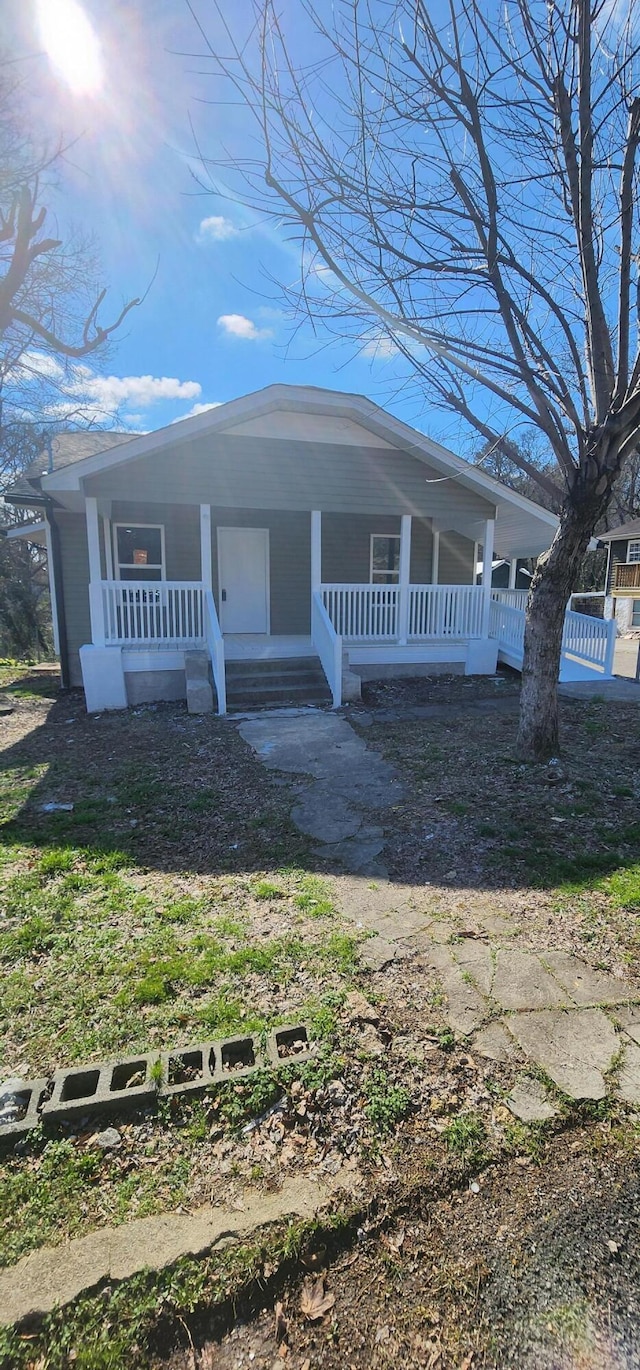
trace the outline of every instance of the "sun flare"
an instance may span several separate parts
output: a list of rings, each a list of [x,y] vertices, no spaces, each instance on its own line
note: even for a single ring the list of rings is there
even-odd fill
[[[103,84],[103,67],[100,42],[86,14],[77,0],[36,0],[36,12],[40,38],[51,63],[73,94],[78,96],[96,94]]]

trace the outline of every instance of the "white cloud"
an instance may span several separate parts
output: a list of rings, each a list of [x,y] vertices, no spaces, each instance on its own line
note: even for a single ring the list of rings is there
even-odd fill
[[[210,406],[198,401],[203,390],[198,381],[148,374],[127,376],[99,375],[87,364],[78,362],[63,364],[55,358],[34,349],[25,353],[13,369],[12,379],[20,383],[45,386],[48,400],[45,406],[40,398],[39,404],[50,416],[88,423],[97,422],[102,424],[116,421],[134,428],[148,425],[147,412],[153,405],[166,402],[196,401],[189,410],[189,415],[200,412]]]
[[[203,219],[200,223],[196,237],[196,241],[203,244],[211,242],[222,242],[239,235],[240,230],[230,220],[221,215],[214,215]]]
[[[212,402],[208,403],[196,403],[187,413],[172,420],[172,423],[177,423],[186,418],[191,418],[220,406],[221,402]]]
[[[365,342],[361,350],[361,355],[377,360],[385,360],[395,356],[399,353],[395,341],[386,334],[382,334],[372,338]]]
[[[120,377],[95,375],[86,367],[76,367],[74,376],[63,388],[67,394],[93,401],[108,411],[131,404],[143,410],[155,403],[166,400],[195,399],[201,394],[201,385],[195,381],[183,381],[170,377],[156,377],[148,375]]]
[[[273,330],[266,328],[258,328],[252,320],[240,314],[227,314],[219,317],[217,323],[228,335],[246,340],[257,341],[273,337]]]

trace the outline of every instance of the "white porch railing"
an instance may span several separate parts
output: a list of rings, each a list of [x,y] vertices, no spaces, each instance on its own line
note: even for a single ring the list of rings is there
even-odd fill
[[[100,582],[105,644],[110,645],[203,645],[205,640],[204,607],[205,586],[196,582],[151,582],[114,580]]]
[[[563,655],[585,662],[607,676],[612,673],[616,634],[616,623],[614,619],[606,620],[568,610],[565,616],[562,647]]]
[[[226,682],[224,640],[220,627],[212,591],[206,587],[204,591],[203,601],[204,635],[211,662],[218,703],[218,715],[226,715]]]
[[[485,601],[483,588],[467,585],[409,585],[406,589],[406,610],[402,611],[403,587],[397,586],[361,584],[324,584],[319,591],[325,608],[336,632],[347,641],[396,642],[403,640],[403,632],[410,642],[451,638],[478,638],[483,636],[483,608]],[[402,619],[407,625],[403,631]]]
[[[525,616],[524,608],[520,610],[492,597],[490,608],[489,635],[493,638],[497,639],[499,651],[508,664],[518,668],[522,665],[524,646]]]
[[[324,607],[337,634],[349,640],[364,639],[394,641],[398,636],[399,604],[399,587],[395,585],[347,584],[324,584],[319,591]]]
[[[409,589],[409,640],[434,638],[439,639],[454,637],[461,638],[477,638],[482,637],[484,597],[482,587],[470,586],[411,585]]]
[[[516,609],[525,609],[529,593],[529,589],[492,589],[491,598],[500,603]]]
[[[321,590],[317,590],[312,593],[311,616],[311,630],[312,642],[319,657],[332,694],[332,703],[334,708],[340,707],[342,700],[342,637],[336,630],[323,601]]]
[[[577,679],[592,679],[594,674],[609,677],[612,673],[616,631],[615,620],[604,620],[570,611],[566,611],[562,642],[561,675],[562,680]],[[495,598],[491,602],[490,619],[490,636],[497,639],[500,656],[508,664],[521,669],[524,655],[525,609],[515,608]]]

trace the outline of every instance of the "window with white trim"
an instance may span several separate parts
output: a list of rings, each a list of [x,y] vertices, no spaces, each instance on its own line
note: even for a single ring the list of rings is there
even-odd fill
[[[630,540],[627,547],[627,563],[636,563],[640,562],[640,539]]]
[[[117,579],[152,582],[165,580],[164,525],[154,525],[114,524],[115,569]]]
[[[400,535],[372,534],[370,542],[370,583],[375,584],[399,584],[400,547]]]

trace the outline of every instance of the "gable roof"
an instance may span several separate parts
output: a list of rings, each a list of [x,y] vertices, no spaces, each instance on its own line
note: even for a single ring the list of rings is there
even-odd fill
[[[625,540],[637,538],[640,539],[640,519],[636,519],[618,527],[597,535],[599,543],[609,543],[615,540]]]
[[[82,492],[85,479],[193,439],[225,433],[232,436],[235,429],[257,418],[277,411],[345,419],[356,423],[374,436],[377,445],[403,451],[434,470],[444,478],[450,477],[498,508],[504,554],[535,555],[549,545],[557,527],[557,517],[541,506],[510,489],[429,437],[396,418],[363,395],[305,386],[275,384],[152,432],[140,435],[97,433],[65,436],[72,437],[89,437],[97,443],[93,452],[80,456],[77,445],[61,446],[60,459],[53,471],[46,471],[37,478],[43,492],[64,499],[65,493]]]

